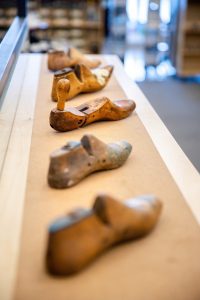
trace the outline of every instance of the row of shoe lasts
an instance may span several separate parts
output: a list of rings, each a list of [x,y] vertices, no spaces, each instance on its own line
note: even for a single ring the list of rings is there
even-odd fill
[[[112,246],[125,241],[135,239],[146,235],[154,228],[159,218],[162,208],[161,200],[153,196],[143,196],[127,200],[122,203],[107,195],[98,195],[92,208],[75,210],[53,222],[49,228],[49,233],[46,257],[46,265],[49,272],[55,275],[70,275],[81,270],[104,251]],[[113,67],[109,66],[96,69],[92,72],[90,68],[97,68],[101,61],[88,59],[75,49],[70,49],[68,53],[57,51],[49,53],[48,60],[48,68],[53,71],[60,70],[54,74],[52,90],[52,100],[57,102],[57,107],[50,112],[50,126],[56,130],[63,132],[79,128],[100,120],[119,120],[128,117],[135,108],[135,102],[131,100],[118,100],[114,102],[106,97],[99,98],[76,107],[69,107],[65,109],[65,102],[81,93],[97,91],[105,87],[112,73]],[[124,141],[106,144],[92,135],[84,135],[79,142],[71,141],[51,154],[48,176],[48,182],[51,187],[60,189],[72,187],[85,177],[94,172],[101,170],[115,169],[123,165],[131,152],[132,147],[128,142]]]

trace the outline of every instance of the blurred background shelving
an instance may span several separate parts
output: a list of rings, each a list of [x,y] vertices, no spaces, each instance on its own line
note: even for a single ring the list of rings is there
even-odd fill
[[[1,0],[0,3],[0,41],[2,40],[5,35],[6,32],[11,24],[13,20],[16,15],[17,11],[16,6],[16,0],[11,0],[7,1],[5,0]]]
[[[176,41],[177,47],[176,51],[174,64],[175,64],[177,70],[177,74],[184,76],[193,76],[200,73],[200,2],[197,0],[182,0],[178,2],[177,12],[178,18],[176,18],[177,24],[175,33],[176,35]]]
[[[78,47],[81,51],[91,53],[97,53],[101,51],[104,35],[104,10],[101,0],[75,0],[71,1],[67,0],[33,0],[28,1],[29,35],[29,39],[27,42],[24,50],[28,52],[46,52],[52,48],[57,48],[61,49],[71,46]],[[6,1],[4,0],[0,2],[0,14],[1,18],[0,20],[1,40],[10,25],[16,13],[16,1]]]
[[[76,0],[75,1],[57,0],[54,1],[46,0],[31,1],[30,4],[29,24],[30,28],[30,43],[36,45],[30,45],[29,49],[31,52],[46,51],[50,48],[57,48],[62,49],[71,46],[79,48],[81,51],[91,53],[96,53],[100,52],[103,40],[104,32],[104,19],[103,8],[101,4],[101,0],[84,0],[80,1]]]

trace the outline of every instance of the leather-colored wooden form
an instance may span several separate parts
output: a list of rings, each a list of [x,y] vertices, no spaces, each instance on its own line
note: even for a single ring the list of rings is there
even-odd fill
[[[60,93],[60,98],[64,101],[71,99],[77,95],[81,93],[86,93],[95,92],[100,90],[104,88],[108,82],[111,76],[113,70],[113,66],[109,65],[104,67],[98,68],[93,71],[91,71],[88,67],[83,64],[77,64],[74,69],[70,69],[70,68],[59,71],[54,74],[52,89],[51,95],[53,101],[58,101],[57,90],[57,85],[60,79],[66,79],[62,82],[63,86]]]
[[[101,141],[93,135],[84,135],[79,142],[73,141],[69,142],[61,148],[53,152],[50,157],[50,162],[48,174],[48,182],[51,187],[61,189],[70,187],[76,184],[83,179],[83,178],[96,171],[114,169],[119,167],[123,165],[127,159],[132,150],[132,146],[127,142],[123,141],[107,144]]]
[[[148,234],[155,226],[159,218],[162,208],[162,202],[154,196],[142,196],[121,202],[107,195],[98,195],[91,209],[78,209],[73,211],[67,215],[58,219],[52,223],[49,229],[49,234],[46,258],[46,265],[49,272],[55,275],[69,275],[77,272],[81,270],[92,261],[101,253],[112,246],[123,242],[139,238]]]
[[[62,79],[57,83],[58,90],[58,97],[57,108],[53,109],[50,114],[50,126],[56,130],[63,132],[68,131],[82,127],[94,122],[103,120],[108,121],[113,121],[120,120],[127,117],[132,113],[136,106],[135,102],[132,100],[118,100],[113,102],[106,97],[99,98],[82,104],[76,107],[67,107],[65,110],[65,102],[62,97],[59,96],[59,94],[63,87],[65,87],[64,82],[63,84],[64,79]]]
[[[77,64],[83,64],[87,66],[89,68],[94,68],[98,67],[101,63],[101,61],[97,59],[89,59],[83,54],[81,52],[74,48],[69,48],[68,52],[53,50],[49,51],[48,56],[48,69],[53,71],[57,71],[68,67],[73,67]]]

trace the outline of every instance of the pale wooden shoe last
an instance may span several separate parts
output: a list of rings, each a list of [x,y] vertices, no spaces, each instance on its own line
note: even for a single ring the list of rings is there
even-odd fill
[[[49,51],[48,56],[48,69],[52,71],[56,71],[69,67],[73,67],[77,64],[83,64],[87,66],[89,68],[97,68],[101,63],[101,61],[97,59],[89,59],[79,51],[77,49],[73,48],[69,48],[68,52],[53,50]]]

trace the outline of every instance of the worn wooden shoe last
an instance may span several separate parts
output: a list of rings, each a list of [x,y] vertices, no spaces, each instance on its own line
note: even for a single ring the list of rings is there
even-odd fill
[[[61,189],[70,187],[76,184],[83,179],[83,178],[96,171],[114,169],[119,167],[123,165],[127,159],[133,147],[127,142],[123,141],[107,144],[101,141],[93,135],[84,135],[79,142],[71,141],[61,148],[53,152],[50,157],[50,162],[48,174],[48,182],[51,187]]]
[[[101,63],[101,61],[97,59],[89,59],[83,54],[81,52],[74,48],[68,48],[70,49],[66,52],[62,51],[54,50],[49,51],[48,56],[48,69],[52,71],[56,71],[69,67],[73,67],[77,64],[83,64],[87,66],[89,68],[97,68]]]
[[[58,93],[57,95],[58,88],[57,86],[60,79],[66,79],[62,81],[62,93],[60,93],[60,96],[63,101],[66,101],[72,98],[81,93],[86,93],[95,92],[100,90],[104,88],[107,84],[111,76],[114,67],[109,65],[101,68],[98,68],[92,71],[89,68],[82,64],[77,64],[74,69],[64,69],[55,73],[54,75],[51,95],[53,101],[58,101]]]
[[[152,231],[158,221],[162,208],[162,204],[160,200],[154,196],[146,195],[120,202],[113,198],[107,195],[99,195],[96,199],[91,209],[77,209],[65,216],[60,218],[53,222],[49,228],[49,233],[46,257],[46,265],[49,272],[55,275],[69,275],[78,272],[95,259],[97,256],[110,247],[119,243],[142,237]]]
[[[79,106],[75,107],[67,107],[65,110],[65,102],[62,97],[59,96],[60,92],[64,86],[61,82],[65,79],[61,79],[58,83],[58,100],[57,104],[57,108],[53,109],[50,114],[50,126],[56,130],[63,132],[68,131],[82,127],[94,122],[103,120],[110,121],[114,121],[122,119],[128,117],[132,113],[136,106],[135,102],[131,100],[118,100],[113,102],[106,97],[104,97],[87,102]],[[62,88],[59,88],[60,84]]]

